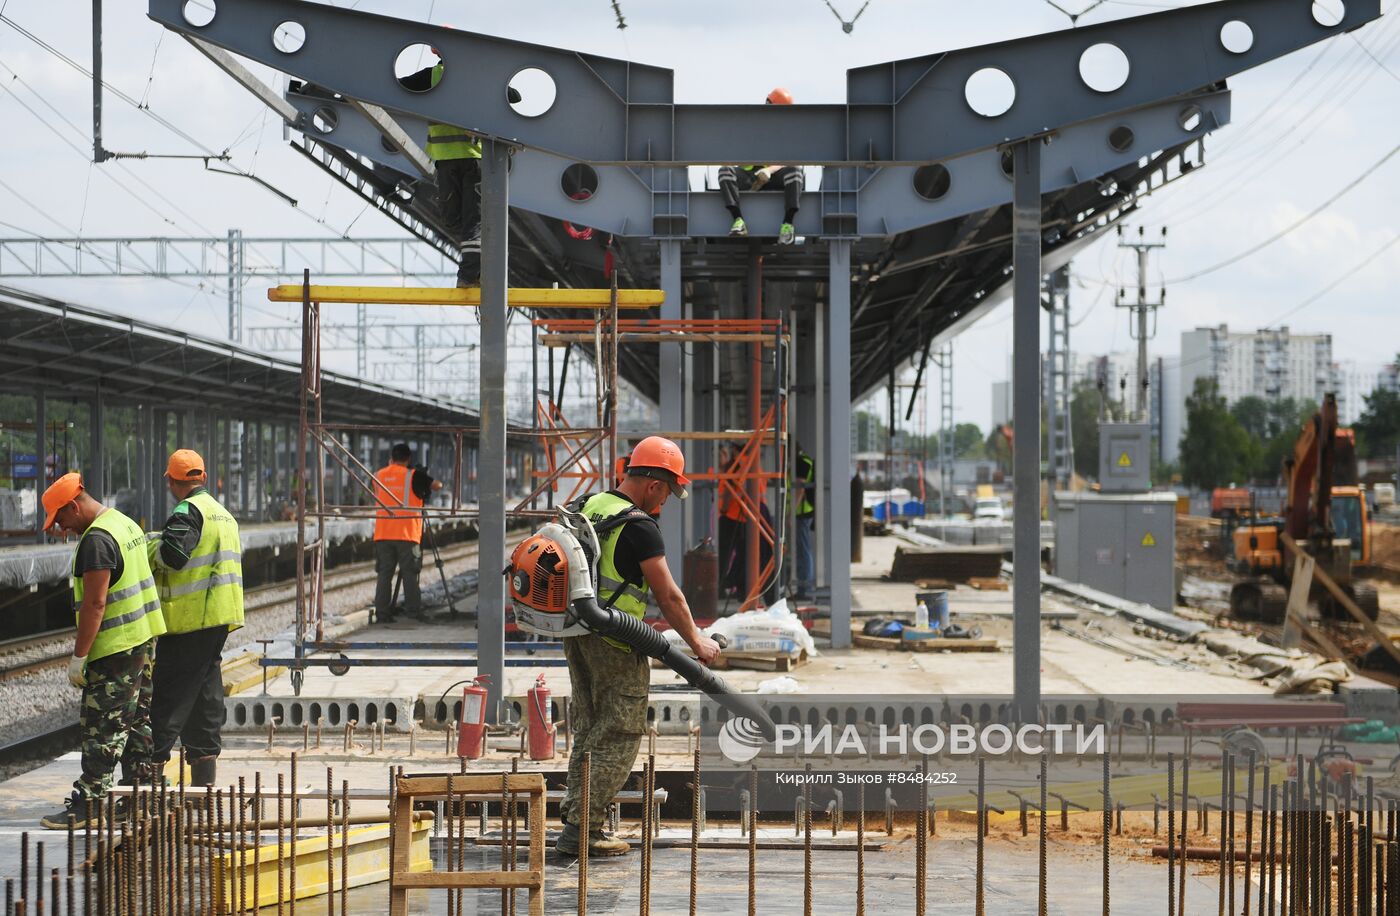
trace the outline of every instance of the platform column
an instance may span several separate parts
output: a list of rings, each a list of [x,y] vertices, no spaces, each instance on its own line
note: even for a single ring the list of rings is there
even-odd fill
[[[683,394],[689,381],[681,375],[681,343],[659,343],[660,426],[663,431],[681,431],[687,428],[683,411]],[[661,320],[676,320],[682,317],[681,243],[674,239],[659,240],[660,258],[660,284],[665,296],[661,309]],[[684,502],[672,499],[661,513],[660,525],[666,548],[667,562],[675,582],[683,585],[683,556],[686,548],[685,521],[688,509]],[[694,443],[682,440],[677,443],[684,453],[688,470],[695,468]]]
[[[833,648],[849,648],[851,641],[851,526],[850,423],[851,401],[850,324],[850,240],[837,239],[830,242],[828,321],[826,327],[829,378],[828,443],[824,476],[830,487],[826,500],[825,533],[829,546],[831,636]]]

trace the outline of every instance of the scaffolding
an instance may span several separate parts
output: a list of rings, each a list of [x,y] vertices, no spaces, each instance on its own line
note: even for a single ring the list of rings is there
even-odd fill
[[[292,301],[294,294],[302,303],[302,345],[295,519],[297,527],[296,622],[292,658],[262,658],[263,667],[288,667],[294,692],[299,696],[306,667],[318,666],[340,675],[357,666],[413,665],[416,659],[403,657],[345,657],[346,644],[326,640],[324,597],[327,541],[323,536],[328,518],[374,518],[379,511],[403,508],[389,503],[355,444],[366,435],[396,439],[417,434],[452,443],[447,504],[422,506],[423,522],[478,518],[480,506],[461,497],[470,472],[467,453],[482,431],[479,426],[416,426],[331,423],[325,420],[322,392],[321,321],[323,303],[471,306],[480,303],[479,290],[375,287],[336,287],[311,285],[309,270],[302,284],[276,287],[268,292],[272,301]],[[529,442],[526,479],[534,482],[533,455],[542,447],[550,456],[548,467],[530,492],[505,514],[510,518],[539,518],[551,515],[551,509],[538,507],[538,499],[582,464],[586,469],[601,460],[604,447],[616,459],[617,341],[620,309],[650,308],[662,301],[659,290],[617,290],[615,276],[610,290],[510,289],[507,296],[510,307],[590,309],[594,317],[585,320],[600,355],[596,372],[599,397],[598,425],[561,431],[557,423],[544,424],[538,415],[533,427],[508,430],[511,437]],[[359,501],[328,502],[328,467],[363,498]],[[357,651],[411,652],[423,647],[419,642],[355,643]],[[505,659],[505,665],[562,665],[563,659],[535,656]],[[434,665],[477,667],[478,657],[434,659]],[[560,461],[554,454],[555,444],[566,438],[577,443]],[[507,651],[543,648],[533,643],[504,643]],[[454,649],[476,650],[478,642],[451,643]]]

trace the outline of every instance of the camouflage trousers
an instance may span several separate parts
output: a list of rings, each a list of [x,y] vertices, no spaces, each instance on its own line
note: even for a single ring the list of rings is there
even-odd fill
[[[595,831],[602,828],[607,807],[631,774],[646,726],[650,674],[648,659],[636,650],[623,651],[609,645],[598,635],[564,638],[564,652],[571,680],[570,722],[573,738],[568,770],[568,791],[560,813],[564,821],[582,827],[580,808],[581,775],[583,755],[591,752],[588,828]]]
[[[128,776],[147,780],[151,776],[153,747],[150,711],[156,640],[152,639],[134,648],[89,662],[86,669],[87,684],[83,689],[80,714],[82,776],[73,784],[77,793],[89,799],[101,799],[111,789],[115,767],[120,760]]]

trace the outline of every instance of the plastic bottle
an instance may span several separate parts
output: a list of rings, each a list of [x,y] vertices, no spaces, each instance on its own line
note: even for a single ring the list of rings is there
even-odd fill
[[[925,602],[920,600],[917,605],[915,617],[915,627],[921,629],[926,629],[929,624],[929,611]]]

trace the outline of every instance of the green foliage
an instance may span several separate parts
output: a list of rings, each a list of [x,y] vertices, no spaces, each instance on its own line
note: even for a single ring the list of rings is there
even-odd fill
[[[1259,446],[1228,408],[1215,380],[1200,377],[1186,403],[1186,431],[1180,443],[1180,458],[1183,480],[1188,485],[1207,490],[1248,479],[1250,470],[1260,462]]]
[[[975,423],[959,423],[954,427],[953,442],[954,457],[970,459],[979,459],[987,457],[986,445],[980,428]]]
[[[1317,411],[1317,404],[1310,399],[1298,400],[1287,398],[1271,401],[1255,396],[1246,396],[1231,407],[1231,413],[1254,444],[1251,463],[1246,469],[1246,478],[1263,483],[1276,481],[1281,474],[1283,460],[1291,452],[1301,428]]]
[[[1098,479],[1100,409],[1101,396],[1095,384],[1087,380],[1080,380],[1073,388],[1070,405],[1070,423],[1074,457],[1074,471],[1082,477]],[[1121,404],[1112,398],[1111,393],[1104,407],[1104,418],[1106,422],[1119,422],[1126,418]]]
[[[1366,406],[1362,415],[1355,425],[1358,441],[1358,451],[1361,456],[1371,458],[1395,456],[1400,440],[1400,393],[1378,388],[1365,398]]]

